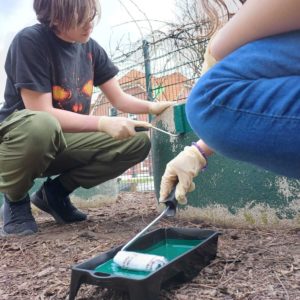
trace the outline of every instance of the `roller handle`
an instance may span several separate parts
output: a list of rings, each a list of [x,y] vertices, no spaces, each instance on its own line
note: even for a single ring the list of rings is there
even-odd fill
[[[171,192],[166,199],[164,203],[168,209],[166,211],[165,216],[170,217],[171,217],[175,216],[176,212],[176,210],[178,202],[175,196],[176,185],[175,185],[172,190]]]
[[[138,127],[135,127],[135,130],[136,132],[149,131],[149,128],[140,126],[136,126]]]

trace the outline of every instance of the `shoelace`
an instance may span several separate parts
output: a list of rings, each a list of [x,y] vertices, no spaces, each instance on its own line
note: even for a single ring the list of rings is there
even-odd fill
[[[11,216],[11,220],[12,222],[17,221],[28,221],[33,220],[30,204],[29,205],[24,204],[18,205],[10,204],[9,207]]]

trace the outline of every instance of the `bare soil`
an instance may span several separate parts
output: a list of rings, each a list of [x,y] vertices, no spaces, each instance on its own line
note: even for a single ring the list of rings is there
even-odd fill
[[[33,236],[21,237],[0,237],[0,300],[53,299],[68,299],[71,270],[71,266],[125,243],[142,229],[158,215],[156,200],[153,193],[121,193],[116,202],[96,208],[83,208],[89,215],[89,220],[81,223],[64,225],[58,225],[47,215],[40,213],[36,216],[39,228],[39,233]],[[251,228],[226,228],[213,224],[208,224],[197,220],[176,218],[163,220],[155,227],[186,227],[209,228],[222,233],[219,238],[217,258],[191,281],[186,283],[173,285],[166,290],[161,290],[160,296],[161,300],[173,299],[178,300],[211,299],[300,299],[300,229],[285,229],[279,230]],[[122,300],[129,299],[128,294],[91,285],[82,285],[76,299],[81,300],[94,300],[103,299]]]

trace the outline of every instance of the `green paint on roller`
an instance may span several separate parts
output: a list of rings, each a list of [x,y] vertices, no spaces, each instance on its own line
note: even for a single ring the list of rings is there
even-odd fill
[[[181,104],[180,104],[173,106],[173,112],[175,128],[175,133],[181,134],[183,133],[192,132],[192,129],[188,123],[185,111],[185,103]]]
[[[205,241],[201,239],[192,240],[176,239],[166,239],[155,244],[148,248],[143,251],[138,251],[134,250],[134,252],[146,253],[155,255],[164,256],[169,262],[178,257],[191,250],[199,245]],[[112,258],[106,262],[96,267],[94,271],[95,272],[130,278],[131,279],[143,279],[148,276],[152,272],[129,270],[123,269],[114,263]]]

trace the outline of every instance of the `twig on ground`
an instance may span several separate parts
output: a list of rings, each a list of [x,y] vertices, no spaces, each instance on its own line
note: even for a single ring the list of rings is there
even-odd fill
[[[290,299],[289,294],[286,288],[285,287],[285,286],[281,280],[280,279],[276,271],[273,271],[273,272],[280,284],[284,290],[286,294],[287,298],[287,300],[289,300]]]

